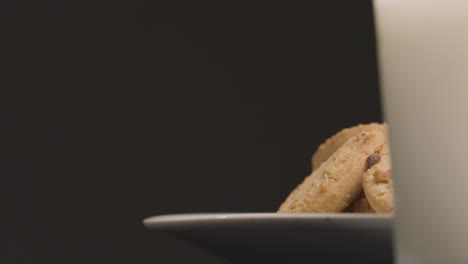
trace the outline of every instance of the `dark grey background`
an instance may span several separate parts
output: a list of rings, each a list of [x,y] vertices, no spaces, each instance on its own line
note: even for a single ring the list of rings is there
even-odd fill
[[[339,129],[361,123],[381,120],[376,64],[371,1],[140,1],[9,1],[1,1],[1,77],[0,81],[1,154],[2,200],[6,202],[2,235],[6,240],[6,263],[225,263],[218,259],[175,240],[147,232],[140,221],[150,215],[190,212],[270,212],[275,210],[288,193],[310,170],[310,158],[318,144]]]

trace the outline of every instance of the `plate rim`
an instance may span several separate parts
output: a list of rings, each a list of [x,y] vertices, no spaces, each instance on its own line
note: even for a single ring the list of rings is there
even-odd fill
[[[143,225],[149,229],[159,229],[164,230],[170,228],[179,228],[203,225],[214,226],[247,224],[258,223],[281,224],[292,221],[296,223],[306,223],[313,224],[322,223],[349,224],[365,222],[378,222],[384,224],[388,224],[392,222],[393,218],[393,214],[357,213],[307,213],[295,214],[264,212],[250,212],[248,213],[193,213],[165,214],[148,217],[143,220]]]

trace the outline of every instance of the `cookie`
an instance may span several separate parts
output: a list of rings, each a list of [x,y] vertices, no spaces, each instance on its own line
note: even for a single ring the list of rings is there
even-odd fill
[[[360,133],[365,130],[370,131],[376,130],[380,130],[385,127],[386,129],[386,124],[373,123],[368,124],[363,124],[359,125],[349,128],[344,129],[340,131],[328,139],[318,147],[312,157],[312,163],[313,169],[316,169],[324,162],[341,146],[348,140],[352,137]]]
[[[366,169],[363,175],[363,188],[366,196],[372,208],[378,213],[390,213],[394,211],[393,182],[392,177],[391,162],[390,149],[388,143],[385,143],[380,149],[368,156],[366,163]]]
[[[323,163],[294,190],[280,207],[278,213],[296,213],[319,212],[341,212],[353,202],[362,192],[362,179],[367,157],[371,154],[375,152],[377,147],[382,145],[386,140],[386,133],[383,129],[371,131],[363,131],[357,135],[352,137],[340,147]]]
[[[370,205],[367,199],[364,194],[363,192],[359,198],[353,202],[350,206],[348,210],[349,212],[362,213],[376,213],[376,212]]]

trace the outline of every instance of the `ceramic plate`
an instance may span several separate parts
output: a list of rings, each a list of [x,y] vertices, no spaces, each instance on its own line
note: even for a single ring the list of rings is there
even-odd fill
[[[392,215],[384,215],[350,213],[330,214],[287,214],[265,213],[217,213],[215,214],[185,214],[156,216],[145,219],[144,224],[148,229],[168,234],[185,241],[235,263],[292,263],[292,261],[306,261],[310,263],[393,263],[392,254]]]

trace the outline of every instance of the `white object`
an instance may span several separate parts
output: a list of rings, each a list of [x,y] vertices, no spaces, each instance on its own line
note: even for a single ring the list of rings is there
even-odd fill
[[[222,214],[188,214],[170,215],[151,217],[144,220],[144,224],[147,228],[168,234],[197,246],[235,263],[300,263],[304,262],[317,263],[332,263],[389,264],[393,263],[391,243],[391,226],[392,216],[386,215],[348,213],[336,214],[288,214],[266,213],[226,213]]]
[[[468,263],[468,168],[466,161],[468,157],[468,1],[458,0],[374,0],[378,46],[378,52],[385,120],[389,123],[392,152],[396,202],[395,238],[397,264],[442,263]]]

